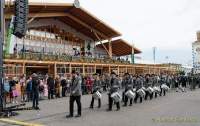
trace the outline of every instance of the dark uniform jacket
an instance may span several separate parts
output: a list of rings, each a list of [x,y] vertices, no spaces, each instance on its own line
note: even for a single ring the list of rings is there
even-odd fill
[[[142,88],[142,81],[139,77],[137,78],[136,78],[134,86],[136,89],[137,90],[141,88]]]
[[[120,84],[117,78],[111,78],[110,83],[110,94],[111,94],[118,91],[120,87]]]
[[[33,77],[32,80],[32,91],[35,92],[39,92],[39,79],[37,77]]]
[[[145,88],[151,87],[153,84],[153,78],[149,77],[150,78],[146,78],[145,81]]]
[[[64,88],[66,88],[67,84],[66,79],[62,79],[61,82],[61,86]]]
[[[51,77],[50,76],[47,80],[47,84],[49,89],[51,90],[55,89],[55,83],[53,78]]]
[[[122,82],[122,84],[126,91],[127,90],[134,88],[133,87],[133,83],[132,78],[125,78]]]
[[[94,92],[95,92],[99,90],[100,90],[100,89],[102,85],[101,86],[101,81],[99,80],[94,80],[93,85],[93,89],[92,87],[93,91]]]

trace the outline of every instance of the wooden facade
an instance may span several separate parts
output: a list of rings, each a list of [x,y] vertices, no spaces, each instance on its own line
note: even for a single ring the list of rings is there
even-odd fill
[[[109,73],[114,70],[117,74],[122,75],[127,72],[134,74],[141,74],[145,73],[154,74],[159,74],[164,72],[168,72],[172,73],[176,72],[176,69],[166,66],[158,65],[132,64],[127,61],[118,60],[115,58],[126,55],[130,55],[134,52],[136,54],[141,52],[140,50],[130,45],[122,39],[112,41],[113,38],[121,36],[121,34],[82,8],[77,8],[70,4],[66,4],[30,3],[29,5],[30,9],[29,14],[28,30],[27,34],[22,40],[15,37],[12,41],[16,46],[17,51],[13,54],[5,55],[4,63],[5,71],[4,73],[8,76],[20,76],[23,74],[31,75],[29,74],[40,72],[40,74],[45,74],[47,73],[52,76],[61,75],[59,76],[70,74],[73,69],[84,75],[90,75],[96,73]],[[8,29],[11,17],[13,13],[13,5],[7,6],[6,7],[5,11],[6,29]],[[107,43],[102,43],[103,39],[107,41]],[[99,47],[102,50],[98,50]]]

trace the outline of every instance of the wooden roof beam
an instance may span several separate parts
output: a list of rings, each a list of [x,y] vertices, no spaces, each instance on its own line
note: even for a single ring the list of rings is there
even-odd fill
[[[95,35],[100,42],[103,47],[106,51],[109,56],[110,56],[110,52],[109,51],[106,47],[102,42],[100,38],[99,37],[95,31],[94,33]]]
[[[73,20],[79,23],[85,27],[91,30],[92,33],[92,31],[100,35],[105,39],[109,39],[109,37],[102,33],[98,31],[92,27],[85,23],[79,19],[67,13],[66,12],[66,16],[67,16]]]
[[[63,12],[55,13],[50,12],[52,13],[45,13],[39,12],[37,13],[29,13],[28,17],[31,18],[35,17],[38,18],[42,17],[44,18],[47,17],[45,18],[52,17],[65,17],[66,15],[67,14]],[[11,18],[13,14],[14,13],[7,13],[9,14],[5,14],[5,19],[11,19]]]
[[[45,13],[40,12],[36,13],[29,13],[29,18],[34,18],[47,17],[45,18],[52,17],[66,17],[66,16],[77,22],[87,28],[96,33],[103,37],[105,39],[109,39],[109,37],[95,29],[82,21],[74,16],[69,14],[69,13],[60,12],[58,13]],[[11,19],[11,18],[13,14],[11,13],[5,15],[5,19]]]

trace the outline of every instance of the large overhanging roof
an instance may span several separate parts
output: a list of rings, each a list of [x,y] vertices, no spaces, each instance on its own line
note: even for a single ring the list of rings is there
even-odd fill
[[[117,56],[123,56],[132,54],[133,45],[132,47],[129,43],[122,39],[119,39],[111,41],[112,49],[112,53],[116,55]],[[142,52],[141,51],[135,47],[134,48],[134,54],[138,54]],[[109,42],[104,42],[106,43],[103,43],[108,50],[109,44]],[[103,48],[103,45],[102,44],[98,44],[97,47],[102,48]]]
[[[80,7],[81,8],[76,8],[73,4],[53,3],[40,3],[33,2],[29,3],[29,19],[42,18],[55,18],[61,21],[77,30],[77,31],[82,33],[89,37],[90,37],[95,40],[100,40],[98,39],[104,40],[109,39],[120,36],[121,34],[117,31],[112,28],[97,18],[84,9]],[[6,19],[10,19],[14,11],[14,7],[12,4],[9,8],[7,5],[5,11],[6,15]]]

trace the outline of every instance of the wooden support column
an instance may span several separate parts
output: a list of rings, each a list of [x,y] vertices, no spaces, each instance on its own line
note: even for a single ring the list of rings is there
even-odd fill
[[[136,68],[137,67],[133,66],[133,74],[136,74]]]
[[[48,76],[50,73],[50,68],[51,68],[49,64],[48,66]]]
[[[120,69],[118,65],[118,74],[117,72],[118,76],[120,72],[119,69]]]
[[[145,70],[146,71],[145,65],[143,68],[143,73],[141,74],[146,74]]]
[[[94,69],[94,73],[96,73],[96,70],[97,68],[95,63]]]
[[[22,70],[22,74],[25,74],[26,73],[25,62],[23,62]]]
[[[56,78],[57,74],[57,65],[58,64],[54,63],[54,78]]]
[[[71,75],[72,72],[72,68],[70,63],[69,65],[69,72]]]
[[[148,67],[148,74],[150,74],[150,67]]]
[[[109,44],[109,58],[112,59],[112,46],[111,39],[108,40]]]
[[[82,69],[83,67],[83,76],[85,76],[85,66],[84,63]]]
[[[109,74],[111,74],[111,66],[109,64]]]

